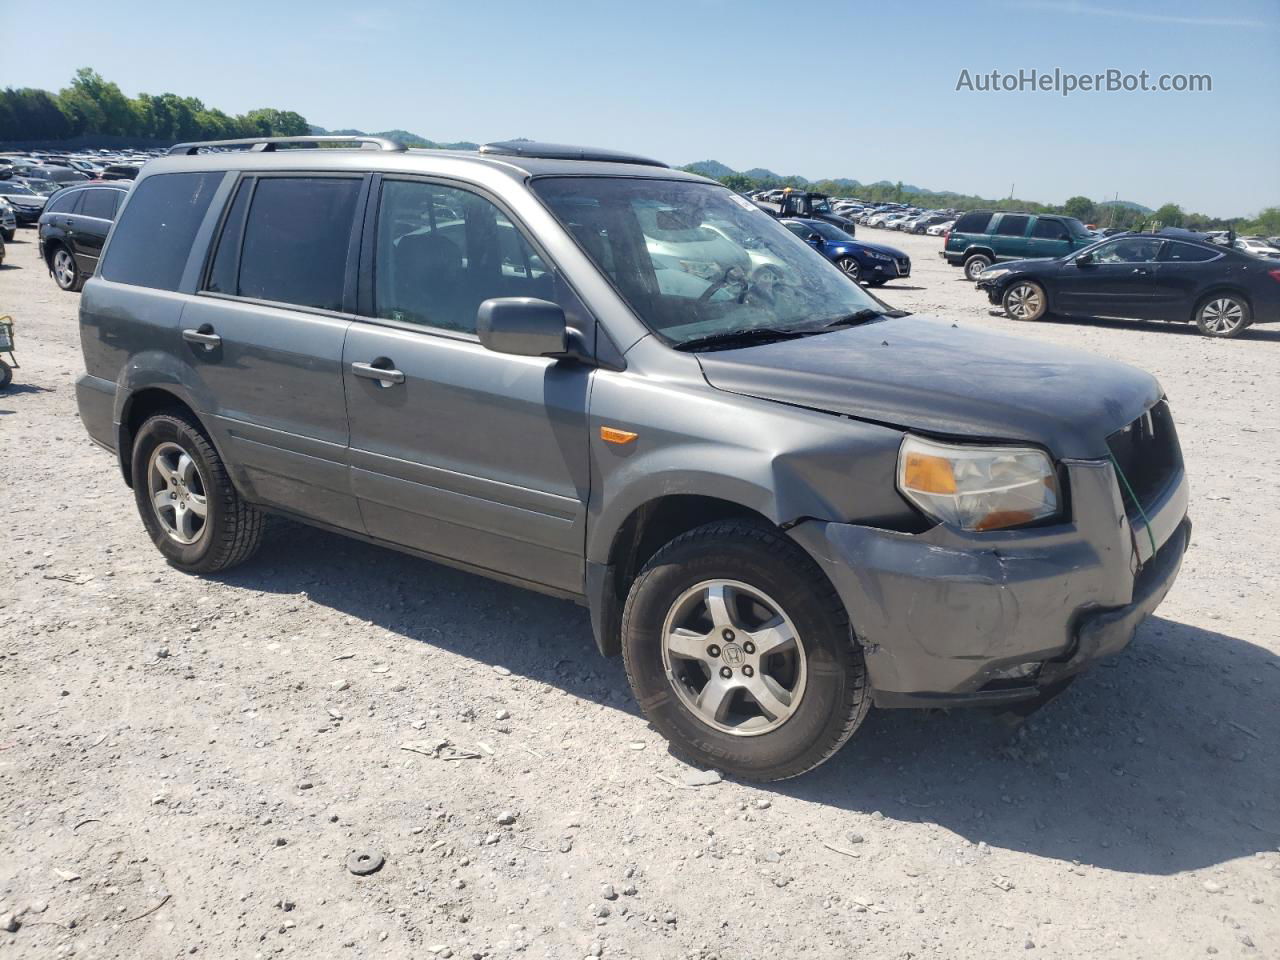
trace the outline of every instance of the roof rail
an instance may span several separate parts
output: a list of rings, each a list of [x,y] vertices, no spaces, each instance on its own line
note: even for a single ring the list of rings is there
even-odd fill
[[[179,143],[168,150],[168,155],[194,155],[207,148],[233,148],[242,147],[253,152],[274,152],[282,145],[297,145],[305,147],[318,147],[322,144],[338,144],[361,147],[365,144],[371,144],[380,151],[403,152],[407,150],[404,144],[388,138],[369,136],[353,136],[322,135],[318,136],[264,137]]]
[[[547,159],[577,160],[642,165],[667,168],[668,164],[646,157],[612,150],[523,140],[486,143],[479,148],[479,154]]]

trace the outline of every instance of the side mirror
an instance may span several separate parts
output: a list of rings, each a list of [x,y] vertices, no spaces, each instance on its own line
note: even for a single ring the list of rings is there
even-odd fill
[[[1079,266],[1085,266],[1093,262],[1093,257],[1092,253],[1087,252],[1079,254],[1075,258],[1075,263]]]
[[[808,242],[818,244],[822,243],[822,238],[820,234],[815,232],[808,234],[807,238],[806,238]]]
[[[564,355],[569,334],[564,310],[557,304],[536,298],[506,297],[487,299],[478,307],[476,329],[482,345],[493,352],[534,357]]]

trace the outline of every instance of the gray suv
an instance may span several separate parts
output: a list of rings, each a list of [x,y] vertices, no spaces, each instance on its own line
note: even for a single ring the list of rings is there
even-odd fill
[[[1061,690],[1083,667],[1122,648],[1174,582],[1189,535],[1187,484],[1170,409],[1153,377],[1115,362],[890,310],[763,211],[716,183],[633,155],[525,142],[487,145],[474,152],[408,150],[393,141],[316,142],[302,139],[183,145],[141,169],[80,302],[85,373],[77,383],[80,414],[92,438],[116,455],[151,540],[174,567],[209,574],[246,560],[260,544],[266,514],[279,514],[586,604],[601,654],[622,655],[639,707],[683,756],[752,780],[797,776],[834,754],[872,706],[1036,705]]]

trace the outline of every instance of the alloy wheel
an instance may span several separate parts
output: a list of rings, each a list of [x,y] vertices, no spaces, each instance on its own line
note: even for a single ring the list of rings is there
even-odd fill
[[[850,257],[839,260],[838,266],[845,275],[856,282],[860,279],[860,266],[856,260]]]
[[[1019,283],[1010,289],[1006,297],[1006,309],[1015,319],[1022,320],[1033,319],[1039,315],[1042,309],[1043,303],[1039,289],[1030,283]]]
[[[803,643],[792,621],[775,601],[754,587],[738,581],[717,579],[700,582],[680,595],[667,612],[662,633],[662,661],[669,683],[685,707],[702,722],[716,730],[739,736],[756,736],[776,730],[794,714],[805,692],[807,668]]]
[[[147,473],[148,492],[157,519],[167,535],[178,543],[188,546],[201,538],[206,526],[208,505],[205,482],[195,461],[178,443],[166,442],[157,446],[149,459]]]
[[[1236,301],[1229,298],[1218,298],[1205,304],[1201,311],[1201,318],[1203,326],[1212,333],[1222,335],[1228,334],[1239,328],[1244,323],[1244,308]]]
[[[60,248],[55,253],[53,259],[53,269],[56,279],[60,286],[66,289],[74,285],[76,277],[76,269],[74,261],[69,252]]]

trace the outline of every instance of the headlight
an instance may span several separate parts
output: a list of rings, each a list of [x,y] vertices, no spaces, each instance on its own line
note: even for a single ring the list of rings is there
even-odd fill
[[[875,251],[867,250],[863,252],[871,259],[887,261],[893,259],[889,256]]]
[[[1056,474],[1048,456],[1038,449],[1022,447],[988,447],[945,444],[907,435],[900,448],[897,480],[900,491],[926,514],[942,522],[967,530],[982,531],[1020,526],[1058,514],[1060,500]]]
[[[1008,268],[988,267],[981,272],[978,276],[978,280],[991,280],[1007,274],[1011,272]]]

